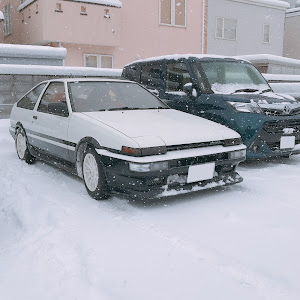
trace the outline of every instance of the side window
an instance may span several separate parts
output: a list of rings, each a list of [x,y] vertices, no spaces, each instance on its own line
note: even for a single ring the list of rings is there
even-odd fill
[[[45,113],[49,113],[48,110],[48,105],[49,103],[62,102],[66,102],[64,83],[60,82],[52,82],[50,84],[42,97],[39,105],[37,111]]]
[[[145,65],[141,67],[140,83],[150,89],[155,89],[159,87],[161,80],[161,73],[162,73],[160,65]]]
[[[41,84],[35,88],[30,92],[27,94],[18,102],[17,107],[23,108],[26,109],[33,110],[40,94],[44,88],[46,84],[47,83],[42,83],[44,84]]]
[[[185,63],[169,63],[168,65],[167,63],[166,74],[166,92],[183,92],[183,89],[184,85],[192,83],[191,77]]]

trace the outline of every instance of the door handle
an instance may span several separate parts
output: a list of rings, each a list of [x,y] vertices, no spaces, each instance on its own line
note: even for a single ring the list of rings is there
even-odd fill
[[[33,120],[34,118],[36,121],[37,117],[38,116],[33,116]]]

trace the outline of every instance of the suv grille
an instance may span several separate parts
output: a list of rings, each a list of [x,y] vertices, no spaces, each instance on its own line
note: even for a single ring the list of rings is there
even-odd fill
[[[265,115],[272,116],[287,116],[296,115],[300,114],[300,108],[295,108],[297,109],[292,110],[288,113],[285,112],[285,111],[278,109],[269,109],[269,108],[267,109],[261,108],[263,111]]]
[[[300,132],[300,120],[285,120],[283,121],[269,121],[264,124],[264,130],[269,133],[280,133],[280,134],[284,133],[284,129],[287,128],[292,128],[296,131],[293,132]]]

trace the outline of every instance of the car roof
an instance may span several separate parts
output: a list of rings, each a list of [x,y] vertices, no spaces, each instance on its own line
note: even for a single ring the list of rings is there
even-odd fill
[[[249,61],[239,58],[231,56],[214,55],[208,54],[176,54],[172,55],[168,55],[153,57],[135,61],[126,65],[125,67],[128,66],[135,64],[151,62],[157,61],[168,60],[172,60],[191,59],[197,59],[205,61],[209,60],[214,61],[219,60],[236,61],[240,61],[249,62]]]
[[[77,77],[79,78],[60,78],[52,79],[44,81],[43,82],[81,82],[116,82],[129,83],[136,84],[136,83],[132,81],[119,79],[103,78],[93,78],[81,77],[83,78]]]

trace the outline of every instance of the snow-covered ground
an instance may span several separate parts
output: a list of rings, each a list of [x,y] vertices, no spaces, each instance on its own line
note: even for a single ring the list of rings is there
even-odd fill
[[[155,300],[198,299],[209,300],[250,300],[269,299],[300,300],[300,234],[300,156],[281,160],[256,164],[245,164],[240,167],[240,173],[244,178],[244,182],[234,186],[173,197],[145,204],[114,197],[108,201],[97,202],[88,196],[81,180],[41,162],[30,166],[17,159],[12,138],[8,132],[8,120],[0,120],[0,298],[4,300],[49,300],[68,299],[101,300]]]

